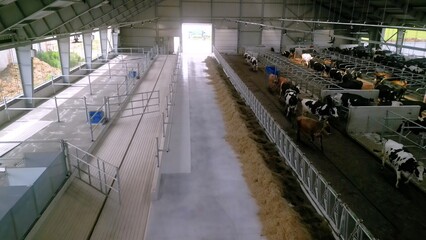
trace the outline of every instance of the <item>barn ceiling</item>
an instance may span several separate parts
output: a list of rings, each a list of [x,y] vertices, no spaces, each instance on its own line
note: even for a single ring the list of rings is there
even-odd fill
[[[65,35],[72,33],[88,31],[97,28],[106,27],[124,22],[151,7],[158,1],[154,0],[0,0],[0,44],[2,48],[9,45],[14,46],[20,44],[25,44],[49,37]]]
[[[164,1],[160,0],[0,0],[0,49],[6,48],[38,41],[44,38],[82,32],[126,22],[150,8]],[[290,2],[294,4],[302,4],[312,6],[315,12],[316,19],[329,21],[348,22],[404,26],[413,26],[425,28],[426,22],[426,0],[357,0],[353,1],[343,0],[291,0],[283,0],[284,7]],[[206,2],[206,0],[179,0],[182,7],[182,2]],[[229,0],[225,2],[241,3],[246,0]],[[210,3],[223,3],[223,0],[211,0]],[[300,15],[297,19],[304,19]]]
[[[418,27],[425,27],[426,23],[426,0],[358,0],[354,1],[342,0],[313,0],[314,6],[322,6],[323,10],[322,16],[326,16],[326,20],[335,21],[351,21],[359,23],[364,23],[389,25]]]

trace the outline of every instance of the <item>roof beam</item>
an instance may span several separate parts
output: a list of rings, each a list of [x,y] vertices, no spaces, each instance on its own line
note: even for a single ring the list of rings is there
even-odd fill
[[[88,5],[80,9],[76,10],[74,6],[72,5],[63,10],[66,11],[70,11],[70,10],[74,12],[72,17],[64,22],[63,22],[57,26],[47,31],[40,34],[39,37],[46,36],[50,34],[54,34],[56,30],[65,25],[72,22],[73,21],[80,21],[81,25],[85,24],[81,21],[80,17],[85,14],[90,12],[93,8],[94,9],[105,6],[104,5],[104,1],[102,0],[94,0],[90,1],[85,1],[88,2],[84,5]],[[69,24],[68,27],[70,27],[74,30],[75,30],[73,24]]]
[[[36,18],[36,14],[48,8],[58,0],[46,0],[42,1],[26,0],[18,0],[9,4],[0,7],[0,34],[1,34],[27,20]],[[75,2],[74,0],[69,2]]]

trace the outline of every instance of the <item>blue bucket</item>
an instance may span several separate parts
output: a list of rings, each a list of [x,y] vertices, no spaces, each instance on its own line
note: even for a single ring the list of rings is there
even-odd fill
[[[137,72],[135,71],[130,71],[128,75],[129,75],[130,78],[136,78],[137,74]]]
[[[102,111],[89,111],[89,113],[90,123],[95,124],[100,124],[104,117],[104,112]]]
[[[267,75],[272,74],[279,75],[280,72],[279,71],[275,66],[267,66],[266,65],[265,70],[267,74]]]

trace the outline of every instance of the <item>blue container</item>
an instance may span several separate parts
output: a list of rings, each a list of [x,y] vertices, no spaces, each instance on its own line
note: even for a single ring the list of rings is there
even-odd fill
[[[266,66],[265,70],[267,74],[267,75],[272,74],[279,75],[280,72],[279,71],[275,66]]]
[[[89,113],[90,123],[95,124],[100,124],[104,117],[104,112],[102,111],[89,111]]]
[[[132,78],[136,78],[137,74],[137,72],[135,71],[130,71],[129,73],[129,77]]]

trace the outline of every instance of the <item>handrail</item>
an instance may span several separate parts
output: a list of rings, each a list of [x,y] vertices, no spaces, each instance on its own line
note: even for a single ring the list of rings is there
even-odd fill
[[[32,98],[26,97],[22,97],[18,99],[26,100],[49,100],[42,103],[43,104],[48,104],[48,102],[50,100],[54,100],[54,107],[50,107],[46,106],[46,107],[41,106],[31,107],[8,107],[7,103],[8,103],[6,98],[3,99],[5,111],[9,121],[11,120],[10,116],[9,111],[31,111],[37,109],[56,109],[56,111],[57,121],[60,122],[60,116],[58,100],[67,100],[72,99],[79,100],[83,100],[84,102],[85,107],[61,107],[61,109],[87,109],[86,101],[86,97],[72,97],[68,98],[62,97],[30,97]]]
[[[269,139],[276,144],[280,154],[295,173],[303,190],[308,198],[320,214],[325,217],[334,233],[342,239],[375,239],[371,233],[362,222],[355,214],[339,197],[339,195],[311,163],[283,129],[282,130],[276,122],[239,77],[222,57],[216,48],[214,48],[215,57],[224,69],[234,87],[252,110],[263,127]]]
[[[104,194],[109,196],[110,190],[115,191],[118,195],[119,199],[119,203],[121,203],[120,189],[120,185],[119,168],[112,164],[68,142],[65,142],[68,164],[70,171],[73,167],[77,172],[77,177],[88,184]]]
[[[394,135],[398,137],[398,141],[401,142],[403,139],[408,142],[414,145],[412,146],[411,146],[404,144],[407,147],[415,147],[419,148],[423,150],[426,150],[426,145],[423,145],[423,141],[422,136],[418,136],[418,142],[417,142],[412,139],[408,138],[408,134],[406,135],[403,134],[405,129],[416,129],[422,131],[426,131],[426,127],[414,122],[414,121],[403,116],[397,113],[390,110],[388,110],[385,117],[377,121],[382,127],[381,136],[384,137],[382,136]],[[390,127],[389,126],[389,121],[401,121],[402,123],[401,127],[400,132],[397,131]],[[404,126],[403,122],[407,122],[414,126]],[[385,134],[385,130],[387,130],[392,134]]]

